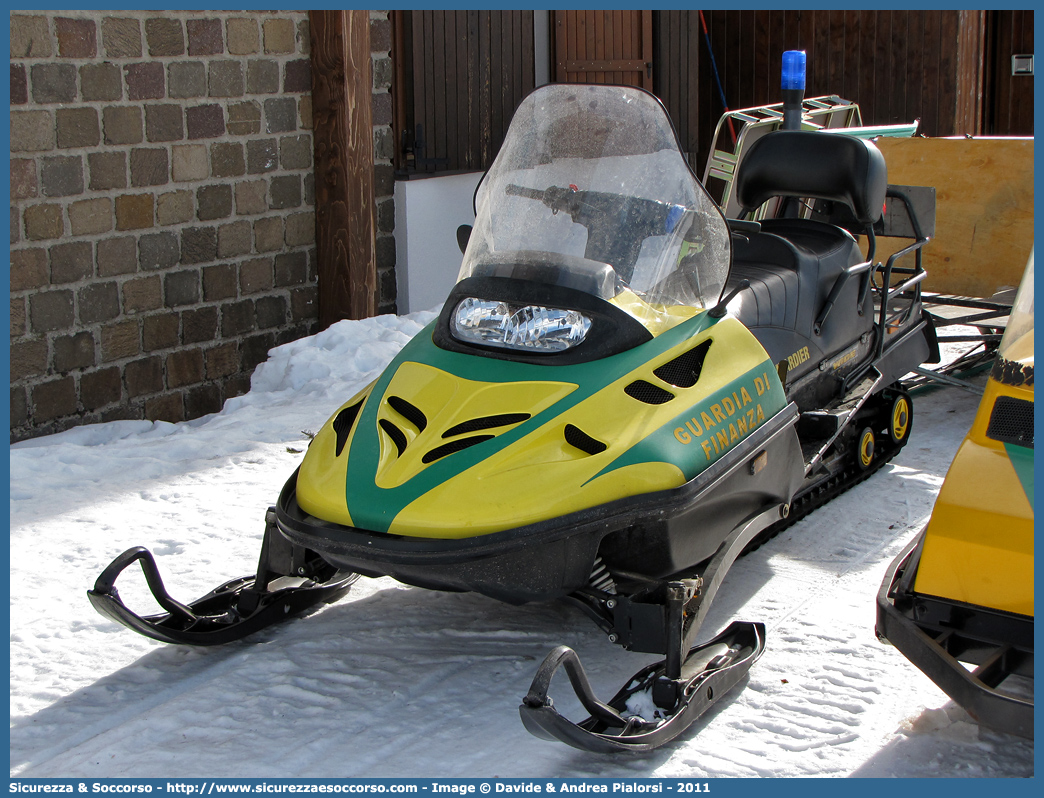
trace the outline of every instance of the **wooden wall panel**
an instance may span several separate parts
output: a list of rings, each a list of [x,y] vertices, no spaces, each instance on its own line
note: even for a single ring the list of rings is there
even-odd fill
[[[982,74],[975,67],[981,59],[982,11],[826,10],[704,11],[728,105],[733,109],[780,102],[779,80],[782,51],[789,49],[805,49],[808,68],[806,96],[835,94],[859,103],[865,124],[887,124],[921,120],[921,130],[930,137],[982,132],[975,106],[981,94]],[[705,162],[713,130],[722,110],[702,35],[695,50],[685,50],[660,34],[658,39],[656,92],[662,96],[680,132],[684,130],[683,145],[701,168]],[[996,40],[1024,42],[1032,33],[1032,12],[1005,12],[1008,16],[996,25]],[[696,115],[684,107],[671,76],[683,73],[695,78],[701,108]],[[672,30],[700,31],[698,11],[660,12],[661,32],[666,17]],[[1027,103],[1002,103],[997,115],[1011,125]],[[1032,121],[1031,101],[1025,119]],[[1032,53],[1032,38],[1025,51]]]
[[[371,53],[369,31],[370,24],[368,11],[314,11],[310,13],[312,76],[313,135],[314,144],[318,272],[319,318],[322,328],[344,318],[362,319],[376,313],[375,215]]]
[[[1034,45],[1033,27],[1034,19],[1032,10],[986,11],[985,33],[987,54],[987,98],[984,102],[985,132],[994,135],[1033,135],[1033,76],[1011,74],[1011,56],[1017,54],[1032,54]]]
[[[455,11],[421,10],[394,12],[393,16],[401,46],[396,50],[397,90],[405,96],[395,121],[396,149],[395,164],[400,173],[428,173],[483,169],[490,165],[518,103],[535,87],[533,24],[533,11]]]
[[[1004,286],[1018,286],[1034,239],[1034,155],[1032,138],[961,139],[883,138],[878,143],[888,163],[889,181],[897,184],[935,186],[937,200],[936,235],[924,248],[924,266],[928,273],[923,285],[926,290],[987,298]],[[877,254],[879,260],[910,242],[904,240],[882,239]]]
[[[553,11],[555,47],[554,81],[566,83],[595,83],[639,86],[651,90],[653,86],[652,66],[654,48],[653,11],[634,11],[583,10],[583,11]]]

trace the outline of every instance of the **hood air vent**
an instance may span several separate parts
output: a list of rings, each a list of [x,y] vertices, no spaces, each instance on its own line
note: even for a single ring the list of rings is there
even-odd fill
[[[655,405],[663,404],[675,398],[673,394],[646,381],[642,380],[636,380],[624,388],[625,393],[635,399],[646,404]]]
[[[356,420],[362,403],[360,402],[349,407],[345,408],[339,412],[332,423],[336,438],[335,456],[340,456]]]
[[[987,437],[1002,443],[1011,444],[1034,449],[1034,403],[1029,401],[1013,397],[999,396],[996,401],[992,410],[986,433]]]
[[[687,352],[655,369],[653,373],[657,377],[667,383],[682,388],[688,388],[694,386],[698,380],[703,366],[704,360],[712,342],[710,338]]]
[[[380,419],[378,423],[391,439],[397,450],[398,455],[401,456],[407,446],[408,441],[404,433],[396,426],[391,422],[385,419]]]
[[[415,426],[419,432],[423,431],[428,423],[425,414],[418,408],[409,402],[397,396],[388,396],[387,401],[388,405],[400,415]]]
[[[583,451],[589,455],[596,455],[606,450],[606,444],[590,436],[572,424],[566,424],[564,434],[566,442],[572,446]]]
[[[422,463],[429,464],[449,455],[496,437],[493,435],[479,435],[453,441],[431,450],[424,454],[422,458]]]
[[[448,438],[458,435],[520,423],[529,419],[531,415],[527,413],[511,413],[475,418],[456,425],[447,430],[442,434],[442,438]]]

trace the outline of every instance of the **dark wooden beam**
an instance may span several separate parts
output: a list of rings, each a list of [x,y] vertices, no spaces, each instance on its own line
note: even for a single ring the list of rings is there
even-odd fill
[[[319,320],[322,329],[343,318],[360,319],[376,314],[375,212],[371,58],[368,11],[310,11],[314,156],[317,233]]]

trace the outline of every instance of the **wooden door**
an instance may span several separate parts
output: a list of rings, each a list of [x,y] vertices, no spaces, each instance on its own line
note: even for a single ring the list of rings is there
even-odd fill
[[[554,82],[571,83],[601,83],[637,86],[653,91],[653,46],[652,11],[597,10],[593,11],[554,11]]]

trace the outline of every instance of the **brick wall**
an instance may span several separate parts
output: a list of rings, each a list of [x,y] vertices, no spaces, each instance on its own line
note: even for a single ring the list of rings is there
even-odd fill
[[[249,375],[271,347],[315,331],[317,310],[308,12],[73,12],[11,13],[11,439],[16,440],[88,422],[126,418],[179,421],[219,410],[225,399],[249,389]],[[379,144],[378,180],[382,311],[394,311],[394,259],[390,127],[390,30],[385,12],[372,14],[375,76],[375,139]]]

